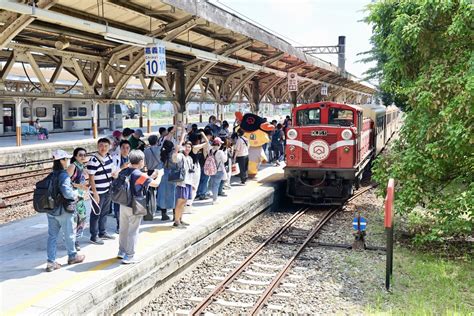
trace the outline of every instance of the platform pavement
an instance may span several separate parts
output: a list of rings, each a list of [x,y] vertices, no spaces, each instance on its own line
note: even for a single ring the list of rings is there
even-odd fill
[[[283,171],[281,167],[266,166],[258,175],[256,179],[248,182],[245,186],[235,185],[227,191],[228,197],[220,197],[217,204],[213,205],[208,201],[199,201],[189,210],[185,212],[184,219],[192,225],[186,230],[172,229],[171,221],[163,222],[156,216],[154,222],[142,222],[136,257],[140,262],[133,265],[122,265],[116,256],[118,249],[118,240],[106,240],[104,245],[93,245],[88,242],[89,235],[88,227],[80,241],[82,248],[80,253],[86,256],[84,263],[70,266],[66,265],[60,269],[49,273],[45,272],[46,260],[47,223],[46,215],[42,214],[0,226],[0,265],[1,315],[50,315],[81,314],[85,313],[98,314],[107,314],[118,311],[145,288],[155,284],[164,272],[182,265],[185,259],[175,259],[171,257],[180,252],[196,252],[201,250],[187,250],[240,216],[251,218],[258,207],[268,207],[273,201],[275,189],[275,181],[283,179]],[[67,256],[62,239],[58,244],[58,262],[63,264],[67,262]],[[160,273],[150,270],[151,266],[162,264],[167,260],[174,260],[166,267],[160,267]],[[115,219],[108,216],[108,231],[112,233],[115,229]],[[147,273],[151,273],[150,277],[139,282],[135,279]],[[209,243],[217,242],[214,237]]]

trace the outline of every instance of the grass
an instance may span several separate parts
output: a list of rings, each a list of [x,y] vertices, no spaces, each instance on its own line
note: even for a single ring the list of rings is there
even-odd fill
[[[367,314],[410,315],[474,315],[474,269],[472,261],[459,261],[443,259],[431,254],[421,253],[402,247],[397,247],[395,251],[393,278],[391,293],[381,292],[374,294],[367,309]]]

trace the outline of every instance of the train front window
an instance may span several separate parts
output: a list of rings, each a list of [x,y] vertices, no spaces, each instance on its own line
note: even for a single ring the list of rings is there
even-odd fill
[[[354,121],[354,116],[353,111],[344,109],[335,108],[331,108],[330,107],[329,112],[328,124],[331,125],[348,126],[352,126]]]
[[[316,125],[320,124],[320,110],[319,108],[315,108],[313,109],[301,110],[297,112],[297,120],[298,126],[301,126]]]

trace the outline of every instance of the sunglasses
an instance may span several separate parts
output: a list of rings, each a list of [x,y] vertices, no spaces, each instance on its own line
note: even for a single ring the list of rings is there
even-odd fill
[[[79,154],[77,156],[81,157],[85,157],[88,155],[86,154]]]

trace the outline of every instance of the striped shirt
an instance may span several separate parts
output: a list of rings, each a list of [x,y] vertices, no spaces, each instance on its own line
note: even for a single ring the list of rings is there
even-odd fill
[[[107,154],[106,156],[102,158],[102,166],[96,156],[93,156],[89,161],[87,165],[88,174],[94,176],[94,180],[97,191],[98,194],[102,194],[108,192],[112,179],[112,173],[115,169],[111,156]]]

